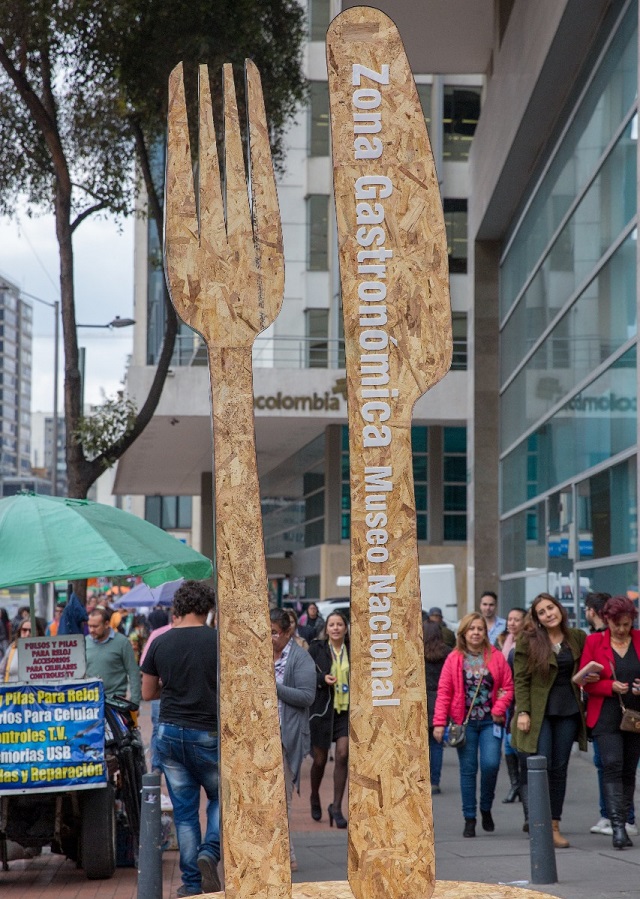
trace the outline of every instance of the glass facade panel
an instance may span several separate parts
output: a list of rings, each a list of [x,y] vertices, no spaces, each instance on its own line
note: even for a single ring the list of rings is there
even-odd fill
[[[537,429],[534,435],[521,443],[504,458],[501,465],[502,507],[503,512],[524,503],[537,492],[544,492],[634,445],[636,441],[637,415],[636,350],[635,346],[613,363],[612,367],[573,397],[551,418]]]
[[[330,152],[329,107],[328,82],[324,81],[312,81],[309,83],[310,111],[309,156],[328,156]]]
[[[607,592],[613,595],[628,595],[630,599],[637,597],[638,583],[638,566],[636,562],[628,562],[620,564],[614,564],[600,567],[582,568],[579,571],[582,592]],[[580,626],[586,626],[583,615]]]
[[[308,309],[306,313],[307,345],[307,358],[306,363],[308,368],[326,368],[328,364],[328,331],[329,309]]]
[[[582,102],[545,175],[544,180],[529,206],[503,262],[501,277],[501,310],[503,316],[508,311],[571,205],[590,179],[600,157],[635,101],[637,92],[637,5],[632,3],[591,81]]]
[[[637,506],[635,500],[637,493],[636,456],[577,484],[577,522],[578,536],[577,555],[580,560],[596,559],[637,552]]]
[[[449,274],[467,274],[467,222],[468,218],[467,211],[468,204],[466,199],[458,199],[444,198],[443,206],[448,249]]]
[[[636,269],[637,234],[634,230],[557,324],[502,395],[501,446],[504,450],[546,413],[565,395],[637,332]],[[513,356],[513,346],[519,347],[519,361],[526,350],[522,345],[527,339],[526,327],[517,338],[514,327],[521,325],[520,304],[503,333],[504,355]]]
[[[632,129],[637,127],[636,117],[611,152],[598,175],[555,241],[503,330],[504,350],[501,369],[503,380],[516,368],[523,356],[533,344],[586,277],[590,276],[598,261],[636,213],[637,140],[632,137]]]
[[[546,545],[545,504],[541,502],[528,509],[522,511],[505,520],[501,524],[501,549],[502,571],[508,573],[543,568],[546,564]]]
[[[308,249],[308,271],[328,271],[328,224],[329,196],[322,194],[308,195],[307,202]]]
[[[428,130],[430,129],[431,115],[432,84],[418,83],[416,86],[423,113]]]
[[[467,529],[467,484],[466,427],[444,427],[443,433],[443,541],[466,541]]]
[[[330,0],[310,0],[309,5],[309,17],[310,37],[312,41],[325,41],[327,31],[330,21]]]
[[[481,99],[481,88],[471,87],[445,86],[443,94],[443,161],[448,162],[467,162],[471,145],[480,113]]]
[[[325,497],[324,454],[325,439],[324,433],[302,449],[293,457],[262,478],[262,513],[266,554],[281,555],[324,542],[324,519]]]

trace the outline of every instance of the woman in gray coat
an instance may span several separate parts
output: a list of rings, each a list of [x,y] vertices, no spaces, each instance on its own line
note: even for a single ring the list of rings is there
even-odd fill
[[[313,702],[316,692],[315,666],[310,656],[292,638],[295,632],[287,612],[281,609],[273,609],[270,613],[271,630],[283,754],[288,813],[290,814],[293,786],[299,787],[299,778],[302,761],[310,751],[309,708]],[[291,871],[297,870],[297,863],[289,827]]]

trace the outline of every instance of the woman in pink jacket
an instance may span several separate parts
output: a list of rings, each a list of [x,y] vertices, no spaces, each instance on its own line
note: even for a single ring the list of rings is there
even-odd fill
[[[484,618],[476,611],[465,616],[459,624],[456,647],[446,659],[440,679],[435,707],[433,737],[440,742],[443,738],[446,725],[450,722],[461,724],[466,721],[466,740],[462,746],[457,747],[459,764],[463,814],[465,821],[463,837],[475,837],[478,762],[480,767],[480,808],[483,830],[493,832],[495,827],[491,812],[500,763],[503,727],[507,710],[513,698],[513,681],[510,669],[501,652],[490,644]]]

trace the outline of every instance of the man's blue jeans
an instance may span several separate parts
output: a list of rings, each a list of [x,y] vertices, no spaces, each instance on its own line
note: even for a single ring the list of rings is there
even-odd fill
[[[500,764],[502,737],[496,737],[493,732],[494,722],[490,719],[482,721],[471,720],[467,723],[465,744],[457,750],[460,769],[460,778],[463,818],[476,818],[476,787],[478,767],[480,767],[480,811],[491,811]]]
[[[161,768],[164,774],[173,808],[180,855],[180,866],[184,886],[195,895],[201,892],[202,881],[197,862],[199,855],[208,855],[218,862],[220,858],[220,835],[218,781],[218,737],[216,733],[186,728],[171,724],[161,723],[158,730],[157,750]],[[205,790],[208,801],[206,834],[202,840],[199,816],[200,788]]]

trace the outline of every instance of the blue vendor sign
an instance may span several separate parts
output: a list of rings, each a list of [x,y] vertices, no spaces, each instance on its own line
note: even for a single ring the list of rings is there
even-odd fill
[[[0,686],[0,796],[32,791],[39,792],[89,788],[106,782],[104,698],[103,683],[99,680],[77,680],[53,684],[48,683],[6,684]]]

